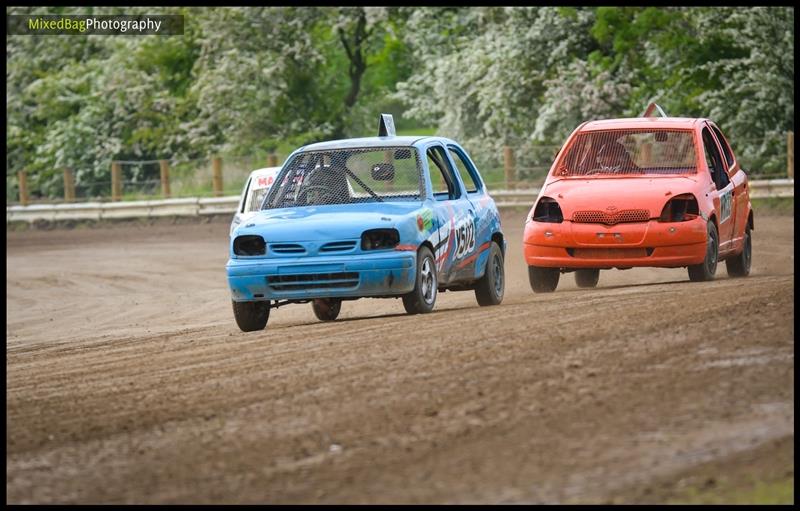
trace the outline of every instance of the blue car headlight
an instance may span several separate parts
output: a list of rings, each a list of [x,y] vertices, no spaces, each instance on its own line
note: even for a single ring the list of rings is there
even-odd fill
[[[393,249],[399,244],[400,238],[398,230],[391,228],[387,229],[384,228],[380,229],[372,229],[363,232],[361,238],[361,250]]]
[[[235,237],[233,244],[233,250],[235,255],[251,256],[264,255],[266,252],[266,244],[264,239],[258,235],[243,235]]]

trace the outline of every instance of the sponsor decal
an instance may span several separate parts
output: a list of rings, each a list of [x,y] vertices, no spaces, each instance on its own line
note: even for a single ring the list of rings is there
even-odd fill
[[[424,209],[417,217],[417,226],[420,231],[425,232],[433,228],[433,212],[429,209]]]
[[[492,242],[486,242],[480,247],[476,253],[468,257],[462,261],[457,265],[457,270],[462,268],[476,259],[480,253],[489,248]]]
[[[274,181],[274,176],[270,176],[266,177],[262,176],[258,177],[257,184],[257,186],[262,187],[266,187],[271,186]]]
[[[725,221],[731,216],[732,202],[732,190],[729,190],[720,196],[720,217],[721,215],[720,223]]]

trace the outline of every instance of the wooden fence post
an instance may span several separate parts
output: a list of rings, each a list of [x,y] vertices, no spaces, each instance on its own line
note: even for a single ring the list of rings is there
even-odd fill
[[[222,159],[218,156],[213,156],[212,159],[212,182],[213,194],[218,197],[222,196],[223,190],[222,167]]]
[[[503,150],[504,158],[504,168],[506,188],[511,189],[515,187],[516,183],[516,173],[514,156],[512,148],[509,146],[504,146]]]
[[[25,169],[18,172],[19,198],[20,204],[24,206],[28,205],[29,201],[28,189],[27,184],[27,175]]]
[[[169,173],[169,165],[168,160],[161,159],[163,160],[159,160],[160,170],[160,176],[162,192],[163,197],[169,198],[171,194],[170,188]]]
[[[74,175],[72,171],[68,166],[63,169],[64,181],[64,197],[66,202],[73,202],[75,199],[75,188]]]
[[[267,166],[269,167],[273,167],[278,166],[278,159],[276,154],[274,153],[269,153],[268,157]]]
[[[114,161],[116,162],[112,162],[111,176],[112,186],[112,201],[117,201],[121,200],[122,196],[122,174],[121,163]]]
[[[787,133],[787,177],[793,179],[794,161],[794,134],[792,130]]]

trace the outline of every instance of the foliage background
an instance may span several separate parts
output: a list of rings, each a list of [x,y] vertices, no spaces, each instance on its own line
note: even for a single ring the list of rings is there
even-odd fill
[[[482,166],[497,167],[505,144],[515,147],[524,178],[536,168],[534,160],[546,162],[571,131],[584,120],[640,115],[647,103],[656,100],[671,115],[713,118],[727,135],[744,167],[765,174],[786,173],[786,132],[794,129],[794,9],[790,7],[398,7],[118,8],[8,7],[7,14],[184,14],[184,36],[7,36],[7,201],[16,198],[16,171],[25,168],[33,195],[58,198],[63,192],[62,167],[73,168],[84,195],[108,195],[110,160],[170,159],[177,168],[204,163],[211,154],[237,155],[256,166],[272,150],[284,156],[298,145],[331,138],[373,135],[378,112],[393,113],[400,133],[442,134],[460,140]],[[125,179],[132,183],[158,179],[158,165],[141,165],[128,168]]]

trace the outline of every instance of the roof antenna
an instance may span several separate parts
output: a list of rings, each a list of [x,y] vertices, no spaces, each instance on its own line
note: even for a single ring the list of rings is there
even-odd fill
[[[653,102],[654,103],[650,103],[645,111],[642,115],[642,117],[649,117],[653,116],[654,111],[658,112],[660,116],[666,118],[668,116],[661,107],[657,104]]]
[[[381,114],[379,124],[379,137],[392,137],[396,135],[395,128],[392,114]]]

